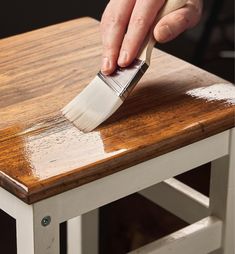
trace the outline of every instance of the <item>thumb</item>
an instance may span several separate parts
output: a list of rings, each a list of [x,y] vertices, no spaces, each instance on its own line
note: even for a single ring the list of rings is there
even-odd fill
[[[158,22],[154,29],[154,36],[156,40],[157,41],[161,43],[167,42],[175,38],[187,29],[192,27],[196,25],[200,19],[201,13],[201,8],[199,9],[194,7],[196,6],[189,4],[188,5],[165,16]]]

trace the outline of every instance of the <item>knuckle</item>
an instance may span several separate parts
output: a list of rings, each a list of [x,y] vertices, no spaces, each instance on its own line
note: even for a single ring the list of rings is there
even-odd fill
[[[176,16],[175,14],[175,22],[177,22],[180,26],[184,27],[188,27],[190,23],[190,21],[186,15],[181,14],[177,14]]]
[[[101,27],[112,26],[112,27],[114,26],[118,26],[123,24],[123,19],[120,15],[116,15],[112,13],[105,13],[102,17],[101,23]]]
[[[110,23],[112,23],[114,25],[119,25],[123,23],[122,17],[118,15],[114,16],[116,15],[112,15],[109,19]]]
[[[203,8],[202,0],[197,0],[191,1],[193,0],[188,0],[190,1],[186,4],[190,7],[188,8],[191,8],[196,15],[200,16],[202,13],[202,6]]]
[[[148,25],[148,19],[146,17],[142,16],[134,16],[132,20],[132,24],[138,26],[144,27],[144,26]]]
[[[189,28],[191,28],[198,24],[198,22],[199,22],[202,15],[202,6],[203,8],[202,1],[200,0],[194,0],[196,1],[189,0],[188,4],[187,2],[188,10],[189,14],[190,12],[190,21]]]
[[[194,7],[194,11],[192,26],[194,26],[200,21],[202,14],[202,8],[198,8]]]

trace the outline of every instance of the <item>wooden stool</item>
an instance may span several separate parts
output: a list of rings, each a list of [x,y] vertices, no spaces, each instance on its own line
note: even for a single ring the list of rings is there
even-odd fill
[[[91,133],[84,134],[77,129],[61,115],[60,109],[88,84],[98,70],[101,53],[101,47],[98,22],[89,18],[83,18],[12,37],[0,41],[0,198],[0,208],[16,219],[17,231],[17,254],[59,254],[59,224],[68,220],[68,254],[87,254],[98,253],[97,242],[97,208],[137,191],[191,224],[187,227],[130,253],[183,254],[204,254],[219,249],[216,253],[233,254],[234,249],[235,147],[235,90],[234,86],[219,78],[165,53],[155,50],[153,54],[152,65],[145,76],[119,111],[101,126]],[[173,177],[208,162],[212,162],[212,168],[210,200],[198,192],[178,181]]]

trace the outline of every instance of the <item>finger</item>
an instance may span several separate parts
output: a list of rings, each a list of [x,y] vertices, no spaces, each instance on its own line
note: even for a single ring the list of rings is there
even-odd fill
[[[157,14],[164,2],[164,0],[137,0],[132,13],[128,27],[127,33],[126,33],[121,47],[120,54],[118,60],[118,65],[122,67],[128,66],[135,58],[143,42],[145,37],[154,21]]]
[[[117,65],[117,60],[122,41],[124,37],[131,14],[136,0],[118,0],[120,1],[115,0],[111,0],[107,6],[102,17],[101,24],[101,29],[103,48],[103,58],[102,63],[101,70],[103,74],[108,75],[112,73],[115,69]]]
[[[192,27],[196,25],[199,21],[200,20],[201,12],[202,7],[199,0],[195,0],[193,1],[189,1],[186,6],[167,15],[161,19],[155,27],[154,30],[154,36],[157,41],[161,43],[167,42],[175,38],[187,29]]]

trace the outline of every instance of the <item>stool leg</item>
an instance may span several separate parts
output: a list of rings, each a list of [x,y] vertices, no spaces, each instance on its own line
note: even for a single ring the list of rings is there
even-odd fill
[[[68,249],[67,254],[98,254],[98,239],[99,241],[98,232],[98,222],[99,218],[98,213],[98,209],[93,210],[87,213],[69,220],[67,223],[67,247]]]
[[[78,216],[67,221],[67,254],[79,254],[83,253],[81,251],[82,244],[81,243],[81,216]]]
[[[56,221],[54,221],[54,217],[52,215],[49,225],[43,225],[42,221],[47,219],[48,215],[44,215],[39,217],[41,218],[34,217],[34,247],[35,251],[34,254],[54,254],[60,253],[59,236],[59,223]]]
[[[17,244],[17,254],[30,254],[34,253],[34,235],[33,216],[33,212],[29,210],[27,212],[26,210],[17,218],[16,219],[16,224]]]
[[[235,129],[232,129],[230,136],[230,147],[229,156],[224,157],[212,162],[211,175],[210,200],[210,209],[212,214],[222,219],[223,223],[223,233],[222,246],[220,250],[213,252],[213,254],[230,254],[234,253],[235,248],[234,241],[235,237],[234,233],[235,227],[234,221],[235,205]]]
[[[59,226],[61,221],[60,218],[60,210],[58,204],[54,204],[54,197],[52,197],[49,203],[47,199],[33,204],[33,215],[34,237],[34,254],[60,254],[59,237]]]
[[[16,235],[17,243],[17,254],[34,254],[34,236],[33,213],[33,207],[32,205],[28,205],[23,202],[4,189],[0,187],[0,208],[16,220],[16,231],[17,237]]]
[[[42,221],[48,216],[42,216],[37,218],[35,215],[33,210],[29,211],[24,211],[24,213],[21,213],[18,218],[16,218],[17,242],[17,254],[50,254],[59,253],[59,223],[54,222],[52,217],[48,225],[43,225]]]

